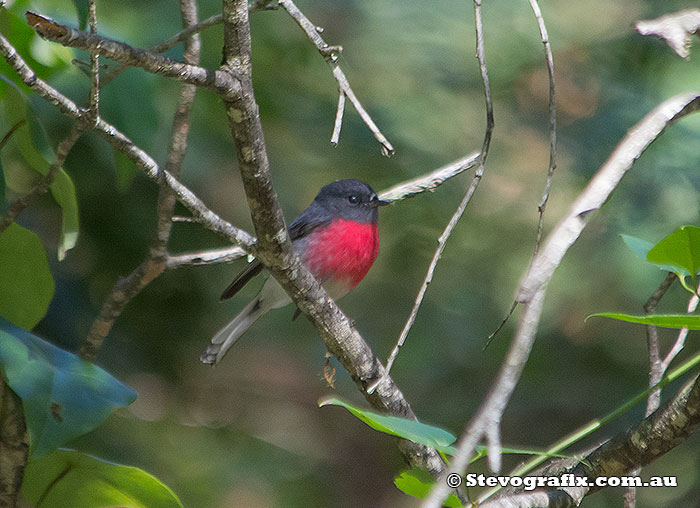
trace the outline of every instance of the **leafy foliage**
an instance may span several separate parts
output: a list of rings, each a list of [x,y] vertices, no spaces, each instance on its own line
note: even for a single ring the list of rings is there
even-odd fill
[[[14,133],[7,144],[0,153],[7,185],[17,193],[27,193],[34,183],[39,174],[44,175],[49,171],[50,165],[49,160],[53,160],[54,155],[46,138],[45,132],[26,97],[15,84],[0,76],[0,97],[4,105],[4,121],[0,124],[8,130],[22,121],[22,124]],[[73,248],[77,241],[79,229],[78,204],[74,186],[70,176],[61,168],[50,187],[51,194],[62,210],[61,240],[58,247],[58,259],[63,260],[67,251]]]
[[[679,329],[686,328],[690,330],[700,330],[700,315],[676,314],[660,314],[638,315],[633,315],[621,313],[607,312],[593,314],[587,317],[604,317],[637,324],[649,325],[666,328]]]
[[[0,367],[9,386],[22,400],[30,441],[31,456],[38,459],[71,440],[94,429],[116,408],[127,406],[135,400],[136,393],[100,368],[71,354],[0,318]]]
[[[443,429],[416,421],[392,416],[382,415],[372,411],[364,410],[336,398],[333,397],[319,401],[319,406],[334,405],[345,408],[359,419],[375,430],[406,439],[416,443],[431,447],[443,453],[453,455],[456,450],[451,444],[456,440],[455,436]]]
[[[419,469],[412,469],[401,472],[394,480],[396,487],[406,494],[421,499],[427,497],[434,485],[435,480],[430,474],[423,470]],[[459,500],[455,495],[451,495],[443,502],[443,506],[451,508],[459,508],[463,506]]]
[[[16,224],[11,224],[0,236],[0,296],[0,315],[15,324],[28,329],[33,328],[46,313],[54,293],[54,280],[50,272],[45,252],[41,242],[34,233]]]
[[[58,450],[43,458],[30,462],[26,470],[22,491],[24,498],[33,505],[45,508],[65,508],[69,499],[71,506],[83,508],[102,508],[111,507],[134,508],[182,508],[183,506],[172,490],[155,477],[138,468],[109,463],[75,451]]]

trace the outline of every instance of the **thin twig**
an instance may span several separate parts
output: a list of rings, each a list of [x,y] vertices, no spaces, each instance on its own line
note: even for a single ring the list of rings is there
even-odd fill
[[[344,113],[346,98],[345,92],[339,87],[337,110],[335,120],[334,127],[331,138],[331,142],[333,146],[337,146],[339,142],[340,135]]]
[[[90,74],[91,80],[88,111],[93,123],[99,116],[100,81],[100,71],[99,56],[96,52],[92,51],[90,53],[91,70]],[[95,0],[89,0],[89,28],[91,34],[97,34],[97,17],[96,4]]]
[[[476,445],[484,434],[486,427],[500,418],[515,388],[531,350],[538,327],[547,285],[567,250],[581,234],[592,212],[602,206],[635,160],[639,158],[652,141],[657,138],[670,123],[700,109],[700,93],[691,93],[676,96],[662,103],[630,130],[570,208],[565,216],[548,236],[547,240],[529,268],[519,288],[517,300],[525,304],[521,320],[506,357],[492,386],[489,393],[458,442],[456,454],[449,468],[449,472],[462,473]],[[447,471],[438,480],[426,501],[422,506],[426,508],[438,508],[451,490],[445,481]]]
[[[379,193],[380,199],[392,202],[413,197],[426,191],[432,192],[447,180],[462,173],[476,166],[480,153],[473,153],[420,177],[396,185]]]
[[[676,340],[664,359],[661,363],[662,375],[663,375],[677,355],[683,350],[688,333],[688,328],[682,328],[679,333]],[[690,299],[688,304],[687,311],[688,314],[692,313],[698,308],[699,299],[697,295],[693,295]],[[700,292],[700,287],[698,289]]]
[[[544,225],[544,216],[550,193],[553,175],[556,169],[557,139],[556,114],[554,68],[553,57],[545,23],[537,0],[529,0],[531,7],[537,20],[541,39],[545,52],[545,60],[548,72],[549,84],[549,140],[550,150],[548,170],[542,197],[538,206],[538,220],[535,245],[531,261],[535,258],[539,250],[542,238]],[[500,324],[488,337],[484,346],[484,350],[489,346],[495,337],[507,323],[516,309],[518,302],[514,300],[509,311]]]
[[[28,193],[16,199],[9,208],[5,216],[0,223],[0,234],[8,228],[26,208],[31,200],[46,193],[49,189],[59,170],[62,168],[66,158],[76,142],[82,134],[84,130],[77,122],[71,129],[67,137],[60,142],[57,148],[55,160],[50,166],[46,174],[40,177],[37,182]]]
[[[177,197],[172,189],[162,186],[159,191],[158,202],[156,214],[157,220],[156,230],[153,236],[147,257],[130,275],[118,281],[104,302],[101,309],[78,353],[85,359],[93,361],[114,323],[128,303],[147,285],[164,271],[168,257],[167,246],[172,226],[172,219]],[[187,137],[190,126],[190,115],[196,92],[196,86],[183,83],[174,118],[166,168],[167,172],[177,178],[180,173],[187,146]],[[193,33],[185,42],[184,61],[189,64],[198,64],[200,49],[200,39],[198,33]],[[183,26],[193,25],[197,23],[197,12],[195,0],[179,0]]]
[[[245,2],[241,0],[223,0],[224,29],[224,56],[221,72],[235,71],[239,77],[243,93],[226,104],[230,127],[237,147],[238,164],[247,198],[251,208],[251,217],[258,236],[255,254],[286,291],[300,310],[309,317],[330,353],[336,357],[374,408],[394,415],[414,419],[416,416],[397,385],[390,381],[371,395],[366,393],[367,385],[383,375],[383,367],[370,347],[301,261],[292,248],[271,178],[259,113],[252,86],[250,62],[250,29]],[[412,465],[426,469],[434,475],[440,474],[446,466],[435,449],[401,439],[398,444],[405,459]]]
[[[18,129],[26,123],[26,119],[21,119],[12,126],[5,135],[0,142],[0,150],[2,150],[7,143]]]
[[[395,152],[393,146],[381,132],[355,95],[344,73],[338,64],[338,55],[342,48],[328,45],[320,35],[318,29],[298,8],[292,0],[279,0],[279,5],[284,8],[303,30],[331,68],[333,75],[339,86],[339,93],[344,93],[353,105],[364,122],[382,146],[382,155],[389,156]],[[339,130],[339,123],[336,115],[334,130]],[[342,114],[339,106],[337,114]]]
[[[394,202],[414,197],[424,192],[432,192],[447,180],[454,177],[471,168],[475,165],[479,154],[475,153],[440,168],[418,178],[400,183],[379,193],[380,199],[387,201]],[[166,263],[166,269],[174,269],[186,266],[207,265],[231,262],[247,254],[242,248],[236,246],[205,250],[177,255],[170,255]],[[202,223],[202,220],[196,217],[188,217],[172,216],[172,222]]]
[[[657,385],[663,377],[665,369],[662,370],[660,356],[658,333],[657,327],[652,325],[646,325],[646,331],[648,348],[649,364],[649,386],[652,387]],[[655,313],[658,304],[676,279],[675,273],[669,272],[662,282],[652,294],[643,307],[645,314],[651,314]],[[647,398],[645,416],[648,416],[656,410],[660,406],[661,398],[661,391],[660,388],[651,392]],[[624,508],[635,508],[636,504],[636,486],[630,486],[625,489],[623,496],[623,504]],[[631,475],[638,476],[641,472],[641,466],[630,472]]]
[[[549,164],[545,186],[541,200],[538,206],[539,216],[535,247],[533,257],[537,254],[542,239],[545,209],[548,201],[551,188],[552,178],[557,166],[556,162],[557,144],[556,112],[555,93],[555,82],[553,56],[545,23],[537,0],[529,0],[533,12],[537,20],[542,42],[544,46],[546,63],[548,71],[549,83],[549,137],[550,151]]]
[[[186,266],[210,265],[213,264],[230,263],[246,255],[246,252],[240,247],[235,246],[222,248],[169,256],[166,262],[166,269],[170,270]]]
[[[649,359],[649,386],[654,386],[660,382],[665,371],[662,367],[661,362],[658,335],[658,330],[656,326],[648,325],[646,329]],[[645,314],[652,314],[656,312],[657,305],[677,278],[674,273],[669,272],[657,289],[651,295],[643,307]],[[647,416],[657,409],[660,403],[660,390],[655,390],[649,396],[647,400],[646,415]]]
[[[476,39],[477,55],[483,83],[486,108],[486,129],[481,151],[472,161],[477,167],[473,179],[462,200],[438,240],[438,246],[434,254],[409,316],[395,345],[387,361],[385,376],[388,377],[390,370],[414,323],[418,312],[428,287],[432,280],[435,268],[444,250],[446,243],[463,214],[481,180],[484,170],[484,164],[488,153],[494,125],[493,109],[489,82],[485,59],[483,39],[483,31],[480,0],[474,1],[476,21]],[[385,380],[381,377],[368,387],[368,393],[372,393]]]

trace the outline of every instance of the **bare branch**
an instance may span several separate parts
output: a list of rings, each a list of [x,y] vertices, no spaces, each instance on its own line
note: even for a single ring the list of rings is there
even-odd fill
[[[638,157],[642,154],[649,144],[659,136],[668,125],[700,108],[700,93],[685,93],[664,101],[629,131],[591,181],[570,208],[566,215],[552,231],[542,249],[532,264],[519,289],[517,299],[521,302],[529,301],[538,289],[546,284],[568,249],[576,240],[583,230],[592,212],[600,208]]]
[[[473,153],[468,156],[453,162],[418,178],[398,184],[390,188],[379,193],[380,199],[392,202],[409,198],[426,191],[432,192],[447,180],[475,166],[479,157],[479,153]]]
[[[168,257],[167,246],[172,226],[172,219],[177,197],[173,190],[164,186],[160,186],[156,215],[157,219],[156,230],[152,239],[147,258],[128,276],[118,281],[106,299],[86,338],[79,351],[80,356],[89,360],[94,360],[107,335],[127,304],[148,284],[164,271]],[[189,84],[183,84],[173,121],[173,125],[166,167],[166,171],[174,177],[179,176],[187,145],[187,137],[190,126],[190,115],[196,92],[196,86]],[[198,33],[193,33],[185,43],[184,59],[187,64],[197,64],[199,60],[200,42]],[[180,7],[184,27],[197,24],[196,0],[180,0]]]
[[[533,257],[536,255],[539,249],[543,233],[544,215],[551,188],[552,178],[557,166],[556,162],[557,144],[556,111],[554,66],[552,53],[546,26],[537,0],[529,0],[534,14],[537,20],[542,42],[544,46],[546,63],[548,71],[549,83],[549,111],[550,115],[549,122],[550,151],[549,166],[545,186],[541,200],[538,206],[539,216],[535,246]]]
[[[637,31],[642,35],[656,35],[664,39],[671,48],[681,57],[687,59],[689,56],[689,51],[691,44],[691,35],[696,34],[700,28],[700,9],[688,9],[662,16],[653,20],[644,20],[637,22],[636,27]]]
[[[0,506],[13,508],[17,505],[20,495],[23,476],[28,457],[28,440],[22,403],[21,399],[6,384],[2,375],[0,375],[0,437],[0,496]]]
[[[594,483],[596,478],[628,475],[630,471],[653,462],[683,442],[700,427],[700,378],[696,377],[687,382],[671,401],[636,425],[620,433],[591,452],[574,467],[559,472],[572,474],[576,477],[586,477],[591,487],[563,487],[554,491],[511,495],[498,498],[478,505],[483,508],[542,507],[572,508],[578,506],[584,497],[599,490]],[[549,471],[548,475],[557,475]]]
[[[487,396],[460,439],[455,457],[449,468],[450,472],[462,473],[474,448],[484,434],[488,425],[499,421],[529,356],[539,323],[547,284],[568,249],[581,233],[591,212],[599,208],[618,184],[624,174],[652,141],[657,138],[668,124],[700,109],[700,94],[683,94],[663,102],[630,130],[570,208],[566,215],[548,236],[547,240],[530,267],[520,286],[517,300],[526,303],[519,326],[505,359]],[[439,480],[423,506],[437,508],[450,491],[445,481],[446,472]]]
[[[660,382],[663,377],[665,369],[662,370],[661,365],[658,335],[658,331],[656,326],[648,325],[646,329],[649,358],[649,386],[655,386]],[[651,314],[655,313],[658,303],[675,281],[677,276],[670,271],[657,289],[653,292],[643,307],[646,314]],[[655,390],[648,396],[647,403],[646,414],[647,416],[657,409],[660,404],[660,390]]]
[[[396,415],[411,418],[416,417],[400,390],[390,379],[371,395],[366,393],[366,385],[383,375],[383,368],[371,349],[293,251],[270,178],[269,168],[260,121],[251,83],[249,62],[250,48],[250,34],[245,0],[224,0],[224,69],[234,67],[240,73],[243,92],[238,100],[226,104],[229,121],[237,149],[239,165],[258,240],[256,255],[289,294],[299,309],[307,315],[318,331],[330,353],[336,356],[374,408]],[[435,450],[401,439],[398,444],[409,464],[422,467],[437,476],[444,468],[444,464]]]
[[[214,71],[195,65],[183,63],[143,49],[135,48],[127,44],[97,35],[88,33],[59,24],[41,15],[27,11],[27,20],[42,38],[70,47],[86,50],[124,64],[139,67],[149,72],[172,78],[201,87],[215,90],[225,97],[240,94],[240,87],[236,78],[233,74],[219,71]]]
[[[90,53],[91,69],[90,75],[91,81],[89,100],[89,116],[93,118],[93,122],[99,115],[100,80],[99,55],[94,51]],[[95,0],[89,0],[89,23],[90,33],[94,35],[97,33],[97,17],[96,4]]]
[[[394,153],[394,148],[381,132],[355,95],[344,73],[338,64],[338,56],[342,48],[337,46],[329,46],[322,38],[319,33],[319,29],[299,10],[292,0],[279,0],[279,5],[283,7],[304,31],[331,68],[334,76],[339,86],[339,94],[347,96],[364,122],[382,146],[382,155],[389,156]],[[342,116],[340,101],[345,99],[339,99],[339,103],[332,140],[337,145],[341,124],[338,119],[338,115]]]
[[[413,197],[424,192],[432,192],[447,180],[475,166],[479,154],[475,153],[440,168],[420,177],[396,185],[379,193],[380,199],[393,202]],[[225,247],[221,248],[169,256],[166,265],[166,269],[173,269],[188,266],[229,263],[247,254],[241,247]],[[201,223],[201,220],[194,217],[172,217],[172,222],[182,222]]]
[[[389,374],[390,370],[414,323],[418,312],[428,287],[432,280],[436,266],[443,253],[446,243],[460,219],[478,185],[479,180],[475,176],[467,192],[442,233],[438,240],[438,246],[434,254],[423,282],[416,298],[412,309],[396,344],[387,361],[384,377],[369,385],[367,389],[368,393],[372,393]],[[449,166],[453,170],[457,168],[463,168],[468,165],[473,165],[482,160],[479,153]],[[406,187],[401,185],[402,189],[397,192],[395,188],[382,195],[382,199],[386,199],[384,194],[409,196],[414,195],[406,193]],[[416,181],[410,182],[408,189],[420,189],[425,190],[425,177],[420,185],[416,185]],[[445,167],[437,171],[441,176],[445,174]],[[436,179],[432,178],[428,181],[428,185],[433,185]]]
[[[240,247],[235,246],[222,248],[169,256],[166,262],[166,269],[169,270],[187,266],[207,265],[212,264],[229,263],[246,255],[246,252]]]
[[[338,101],[334,127],[331,138],[331,142],[334,147],[338,145],[341,130],[345,107],[345,102],[346,96],[344,91],[339,88]]]
[[[113,126],[99,117],[94,128],[104,139],[134,162],[148,177],[160,185],[168,186],[176,193],[181,203],[213,231],[249,252],[253,251],[256,240],[253,236],[225,221],[210,209],[191,191],[170,174],[159,166],[153,158],[137,146],[126,136]],[[63,113],[79,121],[84,121],[84,110],[80,109],[76,104],[39,78],[4,36],[0,33],[0,53],[13,68],[23,82],[43,98],[55,106]]]

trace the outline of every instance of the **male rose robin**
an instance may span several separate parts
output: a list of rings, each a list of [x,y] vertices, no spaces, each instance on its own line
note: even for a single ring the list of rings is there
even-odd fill
[[[378,199],[377,195],[368,184],[356,180],[348,179],[334,182],[323,187],[309,207],[292,222],[288,229],[295,250],[302,261],[323,286],[332,298],[337,299],[348,293],[363,279],[377,257],[379,244],[377,224],[379,207],[390,203]],[[270,310],[288,305],[292,300],[273,277],[268,277],[257,296],[229,323],[214,336],[200,359],[204,363],[215,365],[221,360],[228,350],[255,321]],[[230,298],[264,268],[258,260],[254,260],[237,276],[221,295],[222,300]]]

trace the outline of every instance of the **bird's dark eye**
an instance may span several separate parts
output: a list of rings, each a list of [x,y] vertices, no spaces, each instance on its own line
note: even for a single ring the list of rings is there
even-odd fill
[[[348,201],[352,204],[357,204],[359,201],[359,199],[357,195],[351,195],[348,197]]]

